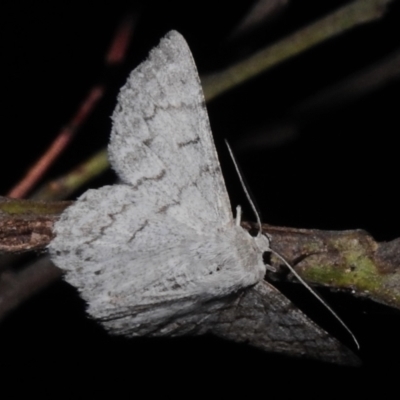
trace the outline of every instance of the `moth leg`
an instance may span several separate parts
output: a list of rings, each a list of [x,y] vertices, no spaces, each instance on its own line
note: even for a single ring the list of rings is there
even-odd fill
[[[278,272],[277,271],[277,268],[272,266],[268,264],[265,264],[266,270],[270,271],[274,273]]]
[[[239,204],[236,208],[236,226],[240,226],[241,222],[242,212],[241,206]]]

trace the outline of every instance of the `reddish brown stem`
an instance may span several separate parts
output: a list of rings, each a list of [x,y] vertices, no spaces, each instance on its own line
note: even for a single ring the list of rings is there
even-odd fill
[[[124,59],[131,40],[132,35],[135,22],[135,17],[132,15],[128,15],[120,24],[115,35],[105,59],[106,65],[114,65],[122,63]]]
[[[95,85],[90,91],[87,97],[75,115],[67,126],[61,130],[54,141],[47,150],[29,170],[23,179],[8,192],[7,196],[13,198],[24,198],[29,192],[38,182],[44,174],[68,145],[74,136],[95,108],[99,100],[103,97],[105,90],[104,85]],[[131,15],[124,18],[118,27],[109,50],[106,55],[105,62],[107,66],[119,64],[124,60],[131,38],[135,21],[133,16]]]
[[[35,186],[40,179],[66,147],[76,133],[78,129],[88,117],[95,107],[98,102],[104,94],[104,87],[97,85],[91,89],[90,93],[68,125],[64,128],[61,131],[54,141],[47,150],[40,158],[30,169],[24,178],[8,192],[7,196],[13,198],[24,198],[30,190]]]

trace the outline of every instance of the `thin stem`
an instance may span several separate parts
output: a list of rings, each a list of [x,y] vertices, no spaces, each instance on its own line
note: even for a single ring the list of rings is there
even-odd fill
[[[207,76],[202,80],[206,101],[211,100],[228,90],[246,81],[288,59],[307,50],[324,41],[343,33],[356,26],[362,24],[381,18],[384,14],[386,10],[386,5],[393,0],[357,0],[345,6],[329,15],[262,50],[247,59],[237,63],[222,72]]]

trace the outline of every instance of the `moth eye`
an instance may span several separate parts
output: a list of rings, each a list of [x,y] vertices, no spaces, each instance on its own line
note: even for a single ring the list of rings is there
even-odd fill
[[[271,259],[271,253],[266,251],[267,252],[263,252],[262,256],[264,264],[266,265],[270,265]]]
[[[257,237],[259,233],[259,230],[255,228],[252,227],[249,231],[248,231],[251,236],[253,237]]]

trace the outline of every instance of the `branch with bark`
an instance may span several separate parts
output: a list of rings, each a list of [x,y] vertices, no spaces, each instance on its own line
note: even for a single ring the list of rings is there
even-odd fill
[[[264,233],[271,235],[273,249],[281,254],[309,284],[328,287],[334,290],[345,290],[351,292],[354,296],[367,298],[400,309],[400,238],[387,242],[377,243],[367,232],[360,230],[336,231],[309,230],[270,226],[265,224],[262,229]],[[14,256],[30,251],[44,251],[53,237],[52,228],[62,211],[73,202],[48,202],[0,198],[0,250],[3,255]],[[38,291],[61,277],[61,272],[46,259],[35,263],[15,272],[12,268],[4,271],[0,283],[0,294],[1,300],[0,319],[22,302]],[[284,267],[278,258],[271,256],[270,264],[278,272],[271,274],[273,280],[296,280],[289,275],[281,272]],[[249,230],[256,228],[254,224],[244,221],[242,226]],[[10,259],[4,258],[0,270],[9,265]]]

